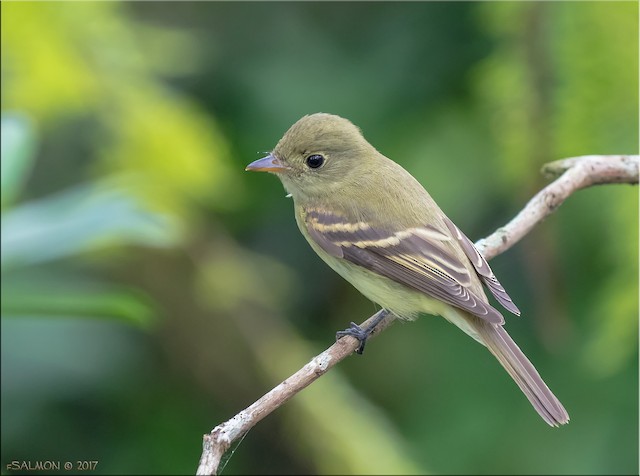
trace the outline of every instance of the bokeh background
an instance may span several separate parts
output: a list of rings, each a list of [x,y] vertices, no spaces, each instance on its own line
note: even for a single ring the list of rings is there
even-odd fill
[[[474,241],[507,222],[546,181],[538,171],[546,161],[587,154],[638,153],[638,4],[634,2],[344,3],[2,2],[2,473],[10,461],[98,461],[94,474],[193,474],[199,461],[202,434],[248,405],[333,342],[334,332],[371,315],[376,309],[318,259],[297,232],[290,201],[274,176],[244,173],[244,166],[272,148],[288,127],[304,114],[321,111],[343,115],[359,125],[373,145],[412,172]],[[524,318],[510,318],[506,326],[568,409],[573,421],[559,430],[547,427],[488,352],[441,319],[425,318],[410,324],[397,324],[368,346],[365,356],[349,358],[249,432],[228,461],[223,474],[638,474],[638,211],[637,186],[601,186],[579,192],[519,244],[491,262],[494,270],[522,310]]]

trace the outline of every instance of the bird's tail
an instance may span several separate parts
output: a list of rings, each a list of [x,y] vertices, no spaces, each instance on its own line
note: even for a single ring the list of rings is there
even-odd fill
[[[527,358],[505,330],[501,326],[483,322],[478,322],[476,328],[482,341],[498,360],[524,393],[540,416],[550,425],[556,427],[569,422],[569,416],[564,407],[546,385],[533,365]]]

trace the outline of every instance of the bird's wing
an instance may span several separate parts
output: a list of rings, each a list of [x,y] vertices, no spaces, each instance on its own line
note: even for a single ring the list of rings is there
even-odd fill
[[[466,265],[447,250],[446,242],[453,240],[450,235],[429,225],[392,232],[377,228],[368,223],[351,221],[344,217],[328,211],[314,208],[306,210],[304,221],[310,236],[320,247],[333,256],[344,259],[466,311],[496,325],[504,323],[503,316],[482,297],[471,291],[472,278]]]
[[[512,313],[519,316],[521,313],[504,288],[497,279],[491,269],[486,259],[482,256],[473,243],[451,220],[445,217],[444,222],[454,237],[459,243],[472,264],[480,278],[496,299],[503,307]]]

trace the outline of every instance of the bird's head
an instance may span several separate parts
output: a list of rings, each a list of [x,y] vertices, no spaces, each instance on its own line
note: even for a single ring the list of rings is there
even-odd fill
[[[288,130],[269,155],[248,165],[245,170],[271,172],[279,177],[287,191],[296,199],[312,199],[334,193],[347,184],[353,185],[358,183],[362,174],[368,169],[378,153],[364,138],[358,128],[348,120],[338,116],[324,113],[317,113],[305,116],[299,120]]]

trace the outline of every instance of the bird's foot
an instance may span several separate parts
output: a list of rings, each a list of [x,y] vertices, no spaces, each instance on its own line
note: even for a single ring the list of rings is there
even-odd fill
[[[351,336],[355,338],[359,341],[359,345],[355,352],[358,354],[362,354],[367,340],[371,333],[373,329],[372,328],[364,329],[354,322],[350,322],[350,327],[344,330],[336,332],[336,341],[345,336]]]
[[[359,341],[359,345],[355,352],[358,354],[363,354],[364,349],[367,339],[371,336],[372,332],[376,329],[377,325],[389,315],[389,311],[382,309],[368,320],[368,325],[364,328],[353,322],[350,323],[350,327],[336,333],[336,341],[345,336],[351,336],[355,338]]]

